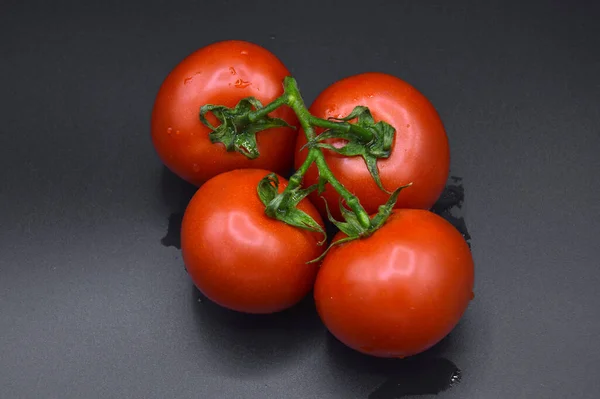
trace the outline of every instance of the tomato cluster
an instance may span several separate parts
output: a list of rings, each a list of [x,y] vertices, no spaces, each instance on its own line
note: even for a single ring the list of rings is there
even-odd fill
[[[151,127],[154,146],[163,163],[176,174],[199,187],[186,209],[181,230],[181,248],[185,264],[192,281],[207,297],[224,307],[247,313],[272,313],[291,307],[313,290],[318,313],[329,331],[341,341],[357,351],[381,357],[405,357],[424,351],[438,342],[455,327],[471,300],[474,281],[474,267],[470,249],[461,234],[445,220],[429,211],[442,192],[449,173],[450,151],[444,127],[431,102],[411,85],[391,75],[380,73],[365,73],[340,80],[324,90],[308,109],[311,115],[322,120],[342,119],[359,106],[368,107],[375,121],[384,121],[396,130],[389,155],[376,161],[384,191],[376,184],[362,157],[343,155],[333,150],[344,145],[344,138],[329,138],[326,142],[333,147],[321,149],[330,171],[341,184],[360,201],[365,211],[373,216],[388,199],[389,192],[412,182],[410,187],[401,191],[389,218],[373,232],[331,248],[320,262],[310,262],[324,254],[322,236],[318,231],[296,227],[269,216],[256,188],[268,174],[275,173],[279,182],[276,191],[281,194],[291,182],[284,178],[293,167],[298,170],[305,161],[310,147],[297,113],[285,103],[268,114],[285,124],[256,132],[255,141],[259,156],[252,159],[210,138],[211,128],[199,118],[199,110],[208,103],[232,107],[251,96],[266,105],[284,94],[282,82],[290,73],[278,58],[261,46],[241,41],[225,41],[209,45],[193,53],[176,66],[163,82],[154,105]],[[322,192],[313,191],[308,197],[298,197],[297,209],[323,227],[329,212],[338,220],[344,216],[339,208],[340,193],[328,183]],[[319,184],[320,167],[313,163],[304,173],[302,184],[307,187]],[[340,231],[333,239],[333,244],[347,236]],[[214,115],[207,115],[212,125],[220,123]],[[315,127],[316,134],[322,134],[325,128]]]

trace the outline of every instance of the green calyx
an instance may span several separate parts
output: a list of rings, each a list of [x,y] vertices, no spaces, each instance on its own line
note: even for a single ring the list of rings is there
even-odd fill
[[[316,185],[303,189],[299,186],[279,193],[279,179],[275,173],[270,173],[261,180],[257,188],[258,195],[261,201],[265,206],[265,213],[270,217],[281,221],[293,226],[314,232],[321,233],[324,239],[318,245],[323,245],[326,241],[327,236],[324,230],[313,218],[296,206],[313,191],[317,188]]]
[[[327,202],[325,201],[326,210],[328,215],[328,219],[342,232],[347,236],[330,244],[330,246],[325,250],[321,256],[309,262],[312,263],[321,261],[331,249],[335,246],[372,235],[376,231],[382,227],[392,213],[397,200],[398,196],[402,190],[412,185],[412,183],[397,188],[390,196],[387,202],[379,207],[378,211],[370,221],[370,225],[366,228],[362,226],[356,214],[350,210],[340,201],[340,209],[343,221],[339,221],[334,218],[331,213]]]
[[[256,134],[261,131],[272,128],[285,127],[292,127],[287,122],[282,119],[270,117],[266,114],[257,119],[252,118],[256,113],[264,108],[260,101],[252,96],[241,100],[233,109],[225,106],[208,104],[201,107],[199,116],[202,123],[212,130],[208,137],[212,143],[222,143],[228,152],[236,151],[244,155],[250,159],[255,159],[260,155],[257,145]],[[215,127],[207,120],[206,116],[210,111],[220,122],[219,126]]]
[[[357,118],[356,124],[343,123],[339,124],[332,124],[316,121],[316,124],[329,128],[307,144],[306,146],[311,147],[315,146],[335,152],[345,156],[361,156],[364,160],[367,167],[377,186],[388,194],[393,194],[385,189],[380,178],[377,163],[377,159],[388,158],[390,155],[395,133],[395,129],[389,124],[382,121],[375,123],[370,111],[367,107],[357,105],[349,115],[343,118],[328,118],[335,121],[346,122]],[[342,147],[338,148],[323,141],[334,138],[343,139],[347,143]]]

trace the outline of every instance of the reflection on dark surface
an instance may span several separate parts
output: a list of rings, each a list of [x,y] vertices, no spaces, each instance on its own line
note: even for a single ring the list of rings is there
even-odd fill
[[[463,236],[467,241],[470,247],[470,241],[471,237],[469,233],[465,222],[464,217],[457,215],[464,203],[465,195],[461,177],[451,176],[450,181],[447,185],[437,201],[432,208],[431,211],[439,215],[451,223]]]
[[[162,245],[168,247],[172,246],[178,249],[181,249],[181,237],[180,235],[183,216],[183,212],[179,213],[172,213],[169,217],[167,233],[161,240]]]
[[[183,180],[169,170],[166,166],[163,169],[161,185],[161,193],[165,203],[172,213],[169,215],[167,233],[161,240],[162,245],[168,247],[174,247],[180,250],[180,236],[181,224],[184,212],[189,202],[196,191],[197,187]]]
[[[394,399],[417,395],[432,395],[437,394],[450,388],[455,384],[460,382],[461,373],[457,366],[449,360],[444,358],[437,357],[433,358],[417,359],[413,360],[409,359],[403,360],[396,371],[397,376],[390,378],[368,396],[368,399]]]

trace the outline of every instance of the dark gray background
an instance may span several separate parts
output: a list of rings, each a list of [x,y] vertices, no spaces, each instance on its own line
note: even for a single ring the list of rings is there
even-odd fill
[[[365,398],[394,373],[395,363],[371,359],[351,352],[329,338],[308,300],[294,310],[274,317],[254,319],[222,311],[203,300],[188,280],[178,249],[161,245],[171,213],[182,211],[192,190],[164,169],[154,152],[149,135],[149,119],[154,97],[163,78],[182,58],[203,45],[223,39],[244,39],[263,45],[280,57],[298,80],[308,103],[327,85],[344,76],[374,70],[395,74],[416,86],[433,102],[444,120],[451,141],[453,173],[463,177],[466,193],[465,211],[476,263],[476,297],[458,328],[432,354],[450,359],[463,370],[463,382],[439,395],[444,398],[600,398],[600,310],[599,223],[600,207],[600,55],[599,6],[593,2],[422,1],[319,2],[195,1],[104,2],[100,5],[66,5],[60,2],[1,1],[0,10],[0,398]]]

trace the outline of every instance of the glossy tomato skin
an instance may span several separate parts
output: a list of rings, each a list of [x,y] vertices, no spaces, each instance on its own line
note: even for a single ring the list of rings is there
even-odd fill
[[[154,104],[151,123],[151,133],[154,146],[163,163],[176,174],[195,185],[199,185],[217,174],[240,168],[261,168],[285,174],[292,168],[293,154],[297,131],[287,127],[268,129],[257,134],[259,157],[252,161],[236,151],[228,152],[221,143],[214,144],[210,142],[208,135],[210,131],[199,119],[200,107],[207,104],[217,104],[233,107],[244,97],[254,96],[265,105],[283,93],[282,80],[290,74],[286,67],[269,51],[257,45],[241,41],[223,41],[206,46],[189,55],[174,68],[161,85]],[[293,110],[282,107],[269,115],[286,120],[290,125],[299,126]],[[219,124],[215,117],[209,114],[209,122]]]
[[[311,105],[310,112],[315,116],[326,119],[331,117],[338,118],[348,115],[357,104],[369,107],[375,120],[383,120],[397,129],[390,157],[377,161],[382,183],[387,190],[392,191],[396,188],[412,182],[413,186],[401,192],[396,205],[397,208],[409,208],[430,209],[442,192],[449,174],[450,154],[447,136],[439,115],[426,97],[406,82],[396,77],[381,73],[364,73],[343,79],[326,88]],[[379,205],[386,202],[389,195],[379,189],[370,175],[362,157],[345,157],[327,150],[325,153],[328,164],[333,173],[343,185],[356,195],[368,213],[376,213]],[[330,206],[333,215],[339,219],[339,195],[328,185],[324,195]],[[297,138],[295,165],[297,169],[307,156],[307,150],[299,150],[307,141],[302,132]],[[306,184],[311,185],[317,182],[318,174],[316,167],[312,166],[305,177]],[[322,215],[326,215],[324,202],[315,193],[311,198],[319,208]]]
[[[188,205],[183,218],[181,234],[181,247],[185,266],[194,283],[208,298],[226,308],[247,313],[272,313],[288,308],[300,301],[312,288],[319,264],[305,264],[323,252],[323,246],[317,245],[321,238],[319,234],[296,228],[266,216],[256,190],[259,181],[270,172],[264,170],[244,169],[231,171],[214,177],[201,186]],[[300,209],[312,216],[320,225],[324,223],[318,212],[307,198],[298,205]],[[287,181],[280,177],[280,192],[287,186]]]
[[[406,357],[422,352],[439,342],[455,327],[471,300],[474,281],[474,266],[470,250],[462,235],[449,223],[442,218],[426,210],[403,209],[395,211],[383,227],[368,238],[350,242],[333,248],[324,260],[316,281],[314,295],[318,312],[329,331],[343,343],[360,352],[379,357]],[[338,234],[335,241],[344,235]]]

